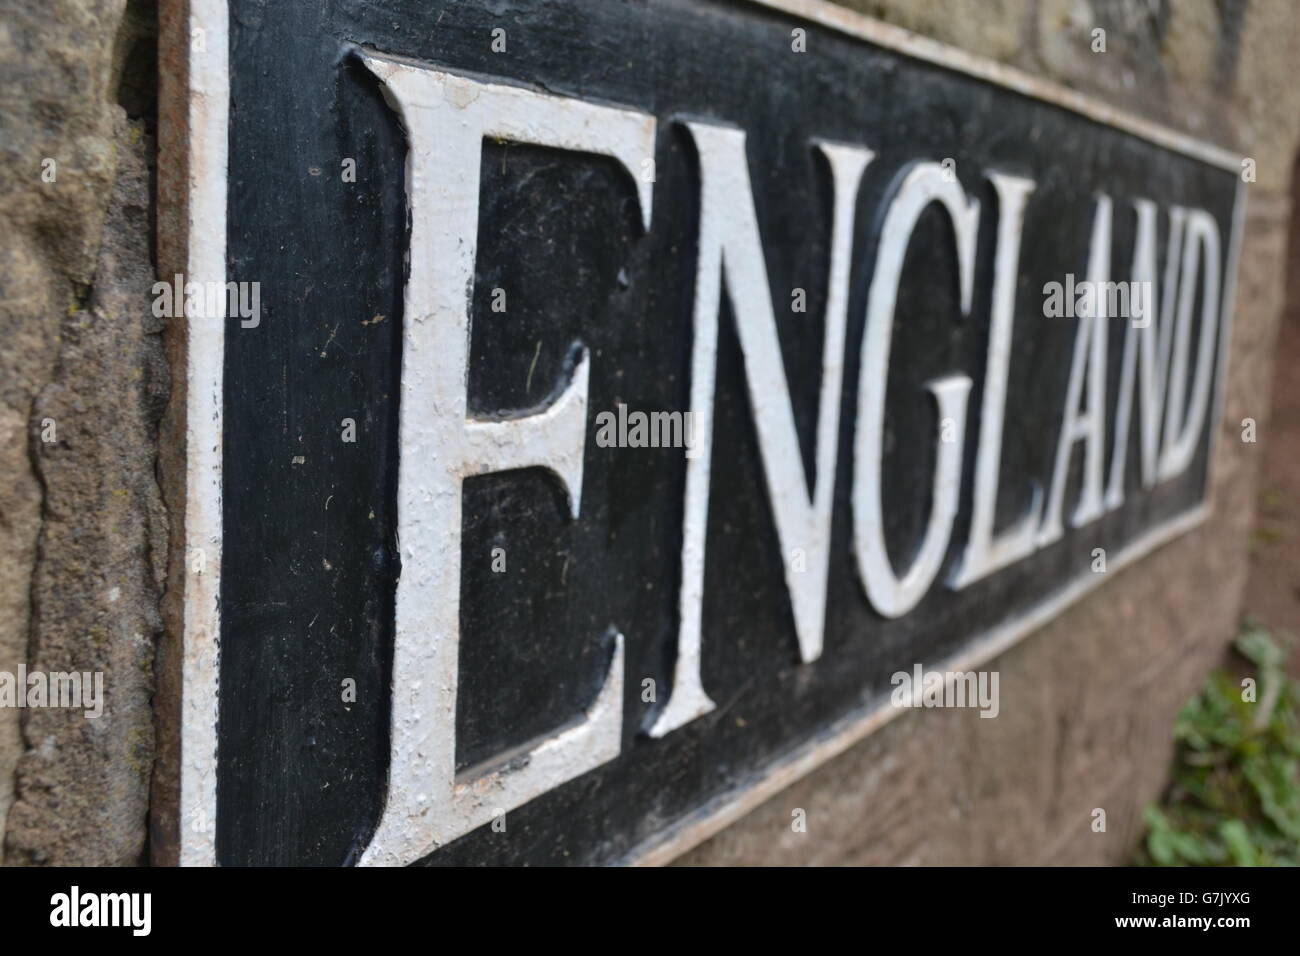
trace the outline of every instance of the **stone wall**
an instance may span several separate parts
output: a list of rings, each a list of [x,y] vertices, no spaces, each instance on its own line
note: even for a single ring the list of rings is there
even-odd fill
[[[79,710],[0,710],[0,815],[5,863],[130,864],[143,860],[148,786],[153,763],[152,664],[159,628],[160,575],[165,557],[166,520],[154,474],[158,425],[169,392],[159,333],[150,309],[152,190],[152,8],[119,0],[5,0],[0,10],[0,302],[0,670],[104,672],[107,701],[103,717],[88,721]]]
[[[1139,808],[1157,795],[1165,777],[1173,712],[1223,654],[1239,617],[1260,447],[1239,441],[1241,418],[1267,422],[1273,345],[1283,289],[1291,175],[1300,124],[1300,89],[1293,83],[1293,52],[1300,43],[1300,10],[1284,2],[1217,0],[846,0],[845,6],[1076,88],[1196,136],[1239,149],[1257,162],[1242,253],[1227,395],[1215,468],[1215,510],[1210,522],[1121,573],[1063,616],[989,665],[1002,672],[1000,719],[980,721],[972,711],[912,711],[683,857],[682,863],[1096,863],[1124,861],[1133,846]],[[156,475],[169,375],[148,291],[153,278],[155,45],[157,10],[151,0],[0,0],[0,505],[0,669],[105,671],[109,709],[98,721],[73,712],[0,710],[0,848],[5,863],[133,864],[147,859],[148,796],[155,749],[153,684],[169,526]],[[808,833],[791,833],[790,812],[807,811]],[[1092,810],[1107,810],[1107,832],[1091,832]],[[1107,30],[1107,52],[1092,52],[1092,30]]]

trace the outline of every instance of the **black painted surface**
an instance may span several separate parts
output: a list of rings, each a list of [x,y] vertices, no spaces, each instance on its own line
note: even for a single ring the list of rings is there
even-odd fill
[[[1201,206],[1215,215],[1227,250],[1234,176],[1049,106],[741,2],[335,0],[318,4],[231,0],[230,278],[261,283],[262,323],[253,330],[231,323],[226,350],[218,858],[223,864],[352,862],[376,826],[386,784],[396,522],[396,424],[406,220],[401,127],[351,53],[359,46],[652,113],[660,119],[652,230],[641,234],[632,180],[612,161],[519,145],[485,143],[469,387],[472,413],[505,414],[537,405],[561,383],[576,342],[591,349],[590,407],[581,518],[569,521],[556,483],[537,470],[475,478],[465,485],[458,765],[467,766],[570,719],[592,699],[607,666],[611,622],[627,635],[624,745],[620,758],[510,813],[506,834],[484,828],[440,850],[428,863],[573,863],[610,861],[888,690],[893,671],[937,664],[975,636],[1089,573],[1092,548],[1117,549],[1203,500],[1210,422],[1189,472],[1145,495],[1137,489],[1137,424],[1132,428],[1125,507],[961,593],[937,584],[912,614],[886,622],[867,605],[851,553],[849,496],[863,315],[885,189],[907,160],[955,158],[960,181],[983,207],[973,314],[958,319],[952,232],[936,209],[927,210],[909,250],[893,338],[885,461],[886,542],[896,562],[917,547],[926,521],[936,421],[923,381],[960,370],[973,377],[962,499],[944,574],[966,541],[989,315],[994,196],[981,174],[989,167],[1034,177],[1022,254],[997,527],[1017,518],[1028,499],[1028,480],[1050,480],[1076,322],[1041,318],[1043,283],[1084,273],[1096,191],[1115,199],[1114,278],[1128,278],[1135,196],[1161,203],[1160,268],[1169,203]],[[655,705],[641,703],[641,679],[653,677],[666,701],[674,654],[685,462],[680,450],[598,448],[593,416],[620,403],[645,411],[687,408],[698,194],[694,150],[675,118],[709,118],[743,127],[787,374],[810,480],[829,251],[830,176],[811,146],[815,137],[866,145],[878,154],[862,180],[855,237],[825,649],[820,661],[801,666],[729,305],[720,332],[704,622],[703,680],[719,709],[658,742],[643,735]],[[1111,328],[1109,401],[1113,413],[1123,322]],[[1081,453],[1076,450],[1064,514],[1077,500]],[[791,288],[807,289],[808,313],[789,313]],[[808,54],[790,52],[790,29],[808,30]],[[507,550],[507,573],[491,573],[491,548]],[[492,28],[506,28],[507,53],[491,52]],[[341,442],[342,418],[356,419],[358,442]],[[343,158],[357,159],[356,183],[340,181]],[[357,681],[357,703],[340,702],[343,679]],[[490,310],[495,287],[507,290],[508,312]]]

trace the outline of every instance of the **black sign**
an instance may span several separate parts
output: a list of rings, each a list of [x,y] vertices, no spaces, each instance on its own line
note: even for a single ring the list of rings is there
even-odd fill
[[[897,33],[819,4],[799,4],[820,21],[797,19],[778,2],[389,0],[308,5],[229,0],[228,19],[212,21],[193,81],[224,145],[224,339],[213,383],[191,382],[193,451],[192,510],[220,505],[219,529],[196,545],[190,596],[219,580],[209,606],[191,599],[187,624],[181,859],[225,864],[596,863],[665,859],[904,707],[965,703],[976,721],[1018,707],[977,667],[1081,594],[1204,516],[1234,267],[1237,167],[1232,156],[935,46],[903,53]]]

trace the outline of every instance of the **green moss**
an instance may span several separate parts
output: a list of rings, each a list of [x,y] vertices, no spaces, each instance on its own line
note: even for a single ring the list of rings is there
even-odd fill
[[[1300,865],[1300,684],[1282,670],[1285,652],[1264,629],[1248,625],[1235,643],[1236,650],[1255,667],[1253,675],[1245,680],[1219,670],[1211,674],[1202,690],[1182,708],[1173,731],[1177,749],[1170,788],[1161,806],[1148,806],[1144,813],[1147,831],[1135,862],[1141,865],[1177,866],[1182,865]]]

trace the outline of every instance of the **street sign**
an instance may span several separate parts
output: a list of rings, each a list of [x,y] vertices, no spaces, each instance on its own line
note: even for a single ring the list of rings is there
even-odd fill
[[[1238,158],[1050,85],[818,2],[385,2],[321,6],[193,0],[191,53],[189,269],[167,291],[188,313],[190,431],[179,859],[219,864],[530,864],[648,862],[669,859],[908,706],[950,704],[961,689],[976,721],[1015,707],[978,668],[1072,601],[1205,517],[1242,206]]]

